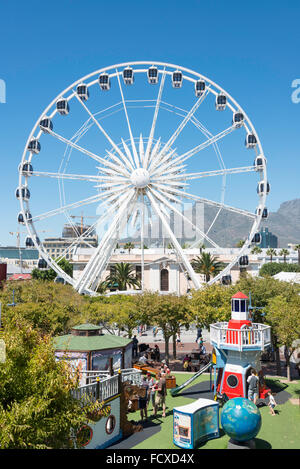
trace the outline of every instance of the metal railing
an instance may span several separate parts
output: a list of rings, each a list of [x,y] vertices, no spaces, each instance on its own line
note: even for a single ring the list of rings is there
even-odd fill
[[[235,329],[228,329],[228,322],[221,322],[210,325],[210,341],[218,347],[227,349],[238,348],[240,351],[249,349],[259,349],[263,351],[268,346],[271,344],[271,327],[263,324],[253,323],[251,328]]]
[[[113,376],[109,376],[109,372],[103,371],[84,371],[90,377],[87,379],[94,380],[85,385],[77,388],[72,391],[72,396],[76,399],[80,400],[83,405],[91,402],[102,401],[106,400],[120,393],[121,392],[120,383],[128,381],[134,385],[140,385],[142,381],[142,371],[133,368],[121,370],[121,374],[117,373]]]

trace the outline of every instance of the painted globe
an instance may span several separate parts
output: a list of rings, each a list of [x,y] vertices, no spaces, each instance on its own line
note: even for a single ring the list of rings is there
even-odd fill
[[[242,442],[253,439],[257,435],[261,427],[261,416],[259,410],[253,402],[245,398],[239,397],[230,400],[223,406],[221,417],[221,424],[225,432],[235,441]]]

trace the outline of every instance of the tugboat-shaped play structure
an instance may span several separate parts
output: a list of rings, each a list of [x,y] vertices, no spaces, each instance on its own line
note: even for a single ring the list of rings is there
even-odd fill
[[[251,369],[255,369],[259,378],[259,398],[265,398],[269,390],[265,385],[260,362],[261,355],[271,344],[271,327],[260,323],[253,323],[251,319],[251,309],[248,304],[248,297],[240,291],[231,298],[231,319],[227,322],[223,322],[215,323],[210,325],[210,342],[213,347],[211,362],[203,367],[183,384],[171,390],[172,396],[175,396],[203,373],[209,370],[214,371],[214,378],[210,380],[212,389],[216,398],[221,397],[225,397],[229,399],[237,397],[248,397],[248,385],[247,380],[251,373]]]
[[[260,361],[261,355],[271,344],[271,327],[260,323],[253,323],[248,306],[248,297],[240,291],[231,298],[231,318],[228,323],[226,322],[215,323],[210,326],[210,341],[213,346],[212,361],[212,365],[214,372],[214,390],[216,395],[226,395],[229,399],[237,397],[243,397],[247,398],[248,392],[247,380],[253,368],[258,372],[259,382],[259,398],[265,398],[269,389],[266,388],[263,377]]]

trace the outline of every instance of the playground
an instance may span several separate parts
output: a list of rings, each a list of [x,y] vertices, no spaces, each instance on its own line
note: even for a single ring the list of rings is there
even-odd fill
[[[266,383],[276,394],[276,417],[270,416],[267,400],[259,400],[258,405],[262,419],[262,425],[259,433],[255,439],[256,449],[298,449],[300,436],[300,398],[299,379],[287,384],[283,378],[272,376],[266,376]],[[173,408],[191,403],[196,399],[203,398],[212,399],[213,395],[209,390],[210,377],[209,372],[205,372],[173,398],[169,389],[166,400],[166,418],[161,418],[161,410],[156,417],[152,417],[152,404],[148,408],[148,419],[142,422],[143,430],[133,434],[108,448],[109,449],[179,449],[173,443]],[[220,437],[207,441],[199,446],[199,449],[226,449],[229,441],[228,435],[220,428]],[[195,373],[175,373],[177,385],[181,385],[189,379]],[[140,422],[140,410],[128,415],[129,420]],[[220,415],[223,410],[220,406]]]

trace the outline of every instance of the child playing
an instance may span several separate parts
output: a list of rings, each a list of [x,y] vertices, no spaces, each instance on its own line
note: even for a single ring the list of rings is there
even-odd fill
[[[271,415],[276,415],[276,414],[274,410],[275,406],[277,405],[275,400],[274,396],[271,391],[269,393],[268,391],[269,398],[269,402],[268,406],[270,407],[270,411]]]

